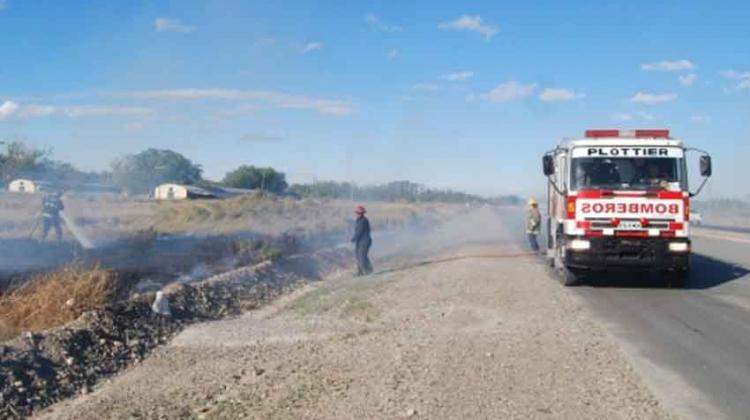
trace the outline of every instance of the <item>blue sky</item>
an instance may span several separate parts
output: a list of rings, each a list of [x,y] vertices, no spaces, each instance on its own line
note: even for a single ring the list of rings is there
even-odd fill
[[[174,149],[203,165],[207,177],[218,178],[239,164],[271,165],[287,172],[292,181],[311,181],[313,177],[369,183],[400,179],[488,194],[544,190],[539,157],[564,137],[578,136],[589,127],[667,128],[693,146],[709,150],[715,158],[715,174],[708,195],[750,195],[750,185],[734,181],[745,177],[750,145],[750,5],[745,1],[708,2],[658,1],[598,2],[525,1],[306,2],[190,1],[108,1],[0,0],[1,55],[0,76],[0,138],[21,138],[54,151],[54,157],[88,169],[105,169],[114,158],[150,147]]]

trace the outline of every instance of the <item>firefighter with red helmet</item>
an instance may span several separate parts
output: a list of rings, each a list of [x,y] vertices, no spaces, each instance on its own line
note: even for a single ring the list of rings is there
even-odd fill
[[[355,244],[355,253],[357,260],[357,275],[359,276],[371,274],[373,270],[368,254],[372,243],[369,220],[365,217],[366,209],[360,205],[355,210],[356,217],[354,234],[351,241]]]

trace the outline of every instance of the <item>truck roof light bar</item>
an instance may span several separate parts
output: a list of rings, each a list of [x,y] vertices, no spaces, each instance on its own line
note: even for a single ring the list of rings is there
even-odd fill
[[[584,137],[587,138],[652,138],[670,139],[670,131],[667,129],[642,129],[630,130],[608,129],[591,129],[585,131]]]

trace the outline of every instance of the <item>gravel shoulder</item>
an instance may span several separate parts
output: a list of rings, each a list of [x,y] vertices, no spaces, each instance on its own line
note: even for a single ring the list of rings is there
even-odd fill
[[[476,231],[475,237],[417,258],[381,261],[380,274],[362,279],[342,273],[297,291],[260,310],[248,312],[237,318],[194,325],[140,364],[84,395],[54,406],[40,414],[40,418],[80,419],[117,418],[403,418],[572,418],[579,419],[672,418],[646,388],[604,329],[594,322],[578,300],[549,277],[541,260],[520,254],[494,214],[485,209],[465,220],[464,234]]]

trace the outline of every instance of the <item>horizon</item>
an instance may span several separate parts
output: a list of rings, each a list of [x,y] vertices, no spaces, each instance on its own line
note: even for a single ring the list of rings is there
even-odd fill
[[[732,181],[741,178],[750,135],[750,54],[737,53],[750,43],[750,5],[739,1],[723,2],[723,7],[665,2],[657,5],[641,1],[603,6],[592,1],[563,6],[553,2],[519,6],[480,1],[467,5],[440,1],[408,4],[338,3],[335,15],[308,2],[274,4],[227,1],[109,2],[103,5],[72,2],[0,0],[0,25],[6,28],[4,56],[10,58],[0,70],[0,139],[21,139],[36,147],[53,149],[53,159],[69,162],[83,170],[104,171],[113,159],[152,147],[177,151],[203,167],[206,178],[217,179],[242,164],[273,167],[287,174],[291,183],[310,183],[313,179],[376,184],[403,179],[438,189],[449,189],[484,195],[538,195],[545,189],[540,157],[566,137],[577,137],[590,128],[667,128],[687,145],[711,152],[716,174],[699,198],[747,197],[750,187]]]

